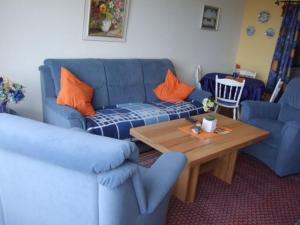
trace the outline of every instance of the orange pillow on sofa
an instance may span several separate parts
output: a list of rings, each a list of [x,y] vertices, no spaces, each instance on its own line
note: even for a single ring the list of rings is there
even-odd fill
[[[192,92],[194,88],[184,83],[177,79],[173,72],[169,69],[166,76],[165,81],[165,82],[156,87],[154,90],[155,95],[161,100],[163,101],[176,102],[185,100],[191,93]]]
[[[95,111],[91,103],[93,95],[93,88],[81,81],[73,74],[67,69],[63,67],[61,69],[61,89],[57,98],[57,104],[62,105],[66,105],[71,107],[77,110],[82,114],[85,116],[90,116],[95,115]]]

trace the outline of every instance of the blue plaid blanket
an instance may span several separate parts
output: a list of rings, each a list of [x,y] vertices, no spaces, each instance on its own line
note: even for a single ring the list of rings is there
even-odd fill
[[[90,133],[114,138],[119,139],[126,139],[130,138],[129,130],[132,128],[147,125],[160,123],[160,122],[178,119],[196,115],[203,113],[202,105],[197,101],[193,101],[191,102],[180,102],[176,103],[164,102],[157,102],[148,104],[144,103],[134,103],[115,105],[117,106],[106,107],[97,111],[95,116],[87,117],[86,118],[87,131]]]

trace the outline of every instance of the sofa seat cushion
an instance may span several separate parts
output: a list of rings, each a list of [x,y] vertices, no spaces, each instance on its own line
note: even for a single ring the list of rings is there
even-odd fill
[[[277,120],[265,119],[261,119],[256,118],[249,120],[248,123],[254,126],[268,131],[271,132],[270,136],[266,139],[261,142],[265,144],[266,144],[276,149],[279,148],[281,141],[281,132],[284,125],[284,123]]]
[[[86,117],[86,126],[89,133],[110,137],[118,139],[126,139],[130,138],[129,130],[132,128],[146,125],[155,124],[166,121],[197,115],[203,113],[202,104],[196,101],[191,102],[179,102],[175,103],[167,102],[139,103],[122,104],[114,106],[106,107],[97,111],[95,116]]]

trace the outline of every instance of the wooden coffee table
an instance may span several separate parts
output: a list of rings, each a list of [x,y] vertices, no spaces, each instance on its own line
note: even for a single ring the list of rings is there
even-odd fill
[[[269,132],[230,118],[214,113],[208,113],[216,116],[218,120],[218,124],[233,130],[227,134],[221,134],[215,137],[207,139],[201,139],[185,133],[177,128],[191,124],[186,119],[180,119],[142,127],[134,128],[130,130],[130,134],[137,139],[143,142],[161,152],[178,151],[184,153],[188,159],[188,163],[178,179],[174,192],[179,199],[185,202],[192,202],[195,200],[199,174],[205,172],[211,171],[215,176],[227,183],[230,184],[232,180],[234,172],[237,155],[240,149],[253,144],[262,140],[269,136]],[[193,117],[200,120],[209,114],[203,114]]]

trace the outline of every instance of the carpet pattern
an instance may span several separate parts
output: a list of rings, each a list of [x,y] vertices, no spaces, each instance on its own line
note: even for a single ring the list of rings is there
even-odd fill
[[[174,197],[170,201],[167,225],[208,225],[212,224],[237,225],[295,225],[300,219],[300,175],[281,178],[277,176],[268,168],[260,162],[249,156],[242,154],[238,157],[235,173],[232,184],[228,185],[209,174],[202,174],[199,180],[196,202],[189,204],[183,203]],[[151,166],[160,155],[156,150],[141,154],[140,164],[147,167]]]

